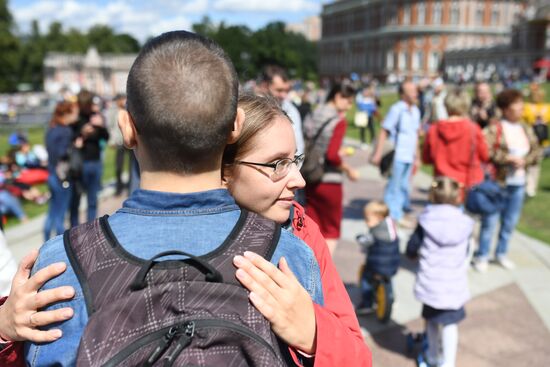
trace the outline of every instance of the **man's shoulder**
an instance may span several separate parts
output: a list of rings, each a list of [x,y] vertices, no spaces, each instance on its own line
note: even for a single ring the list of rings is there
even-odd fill
[[[59,235],[46,242],[39,250],[39,256],[33,268],[33,273],[52,264],[62,262],[67,265],[67,269],[63,273],[47,282],[41,289],[49,289],[61,286],[68,285],[74,286],[78,284],[78,280],[76,277],[70,261],[65,250],[63,236]]]
[[[290,101],[288,100],[284,100],[281,106],[281,107],[285,113],[286,112],[292,120],[294,123],[296,118],[297,121],[298,120],[300,119],[300,115],[298,110],[296,106]]]
[[[39,257],[37,263],[42,267],[46,266],[52,263],[68,260],[64,247],[64,240],[63,235],[58,235],[44,243],[40,248],[39,253]]]

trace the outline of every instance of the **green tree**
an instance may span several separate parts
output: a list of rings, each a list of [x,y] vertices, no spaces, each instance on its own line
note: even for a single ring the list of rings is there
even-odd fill
[[[201,22],[193,25],[193,31],[210,38],[220,44],[232,60],[238,73],[242,79],[254,78],[265,64],[278,64],[287,69],[291,77],[312,80],[317,79],[317,45],[305,39],[303,35],[285,31],[285,23],[279,22],[271,23],[255,32],[244,26],[226,26],[223,22],[216,26],[208,17],[204,17]]]
[[[25,39],[23,39],[22,45],[20,71],[20,78],[21,82],[30,84],[33,90],[37,90],[41,88],[43,77],[43,62],[46,52],[46,47],[44,39],[40,32],[39,26],[37,21],[33,20],[31,27],[31,34]]]
[[[89,29],[88,36],[89,44],[95,46],[99,53],[136,53],[139,49],[139,42],[129,34],[116,34],[111,27],[104,25],[96,25]]]
[[[196,33],[213,39],[217,33],[217,27],[216,27],[208,16],[204,16],[201,20],[201,22],[192,25],[192,30]]]
[[[14,22],[11,14],[9,11],[6,0],[0,0],[0,92],[8,92],[13,91],[16,89],[19,78],[20,44],[18,38],[13,34]]]
[[[277,64],[287,69],[288,73],[293,78],[310,79],[316,79],[317,75],[317,48],[316,44],[305,39],[303,35],[285,31],[285,24],[281,22],[275,22],[269,24],[255,32],[252,37],[252,46],[255,51],[253,61],[259,67],[268,64]]]
[[[45,43],[47,46],[47,51],[51,51],[64,52],[67,46],[67,39],[65,33],[64,35],[63,27],[61,23],[56,21],[57,22],[52,22],[49,26],[47,34],[45,36]]]
[[[70,28],[66,34],[65,39],[66,37],[66,42],[64,46],[64,52],[76,54],[81,54],[86,52],[90,45],[90,43],[87,34],[82,33],[81,31],[75,28]]]

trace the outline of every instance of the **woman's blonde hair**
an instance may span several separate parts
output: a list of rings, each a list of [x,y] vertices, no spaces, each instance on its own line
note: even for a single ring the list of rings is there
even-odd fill
[[[438,204],[447,204],[456,205],[460,196],[461,184],[455,180],[449,177],[443,176],[439,176],[434,179],[431,186],[429,195],[429,199],[431,203]]]
[[[470,110],[471,104],[471,98],[469,94],[465,90],[461,89],[456,89],[449,92],[445,98],[444,103],[445,106],[450,117],[451,116],[467,116]]]
[[[245,113],[245,118],[239,138],[235,143],[227,145],[222,158],[223,164],[222,175],[229,174],[235,161],[239,160],[255,148],[253,138],[262,131],[272,126],[277,117],[281,117],[291,123],[291,121],[273,97],[266,95],[257,95],[246,93],[240,96],[238,102],[238,107],[243,109]]]
[[[387,205],[383,202],[381,201],[373,200],[368,203],[364,208],[364,214],[365,218],[369,215],[371,214],[379,216],[379,217],[384,218],[388,216],[389,214],[389,209]]]

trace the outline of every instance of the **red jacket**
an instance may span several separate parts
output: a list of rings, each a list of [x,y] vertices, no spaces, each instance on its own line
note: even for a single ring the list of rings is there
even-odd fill
[[[24,367],[26,366],[24,358],[23,349],[23,345],[22,341],[17,343],[10,343],[5,346],[0,352],[0,366],[4,367]],[[2,297],[4,298],[0,298],[0,306],[3,305],[7,297]]]
[[[324,302],[324,306],[314,305],[317,328],[316,343],[315,367],[344,366],[353,367],[357,366],[366,367],[372,366],[372,355],[364,341],[354,309],[348,294],[332,260],[324,239],[317,224],[305,214],[304,210],[299,204],[294,203],[293,229],[295,235],[303,240],[313,251],[320,267]]]
[[[489,156],[487,146],[481,130],[479,126],[467,119],[455,121],[440,121],[430,127],[424,143],[422,159],[425,164],[434,164],[434,176],[448,176],[463,184],[466,189],[483,181],[484,174],[480,163],[488,162]]]
[[[332,260],[324,239],[316,223],[306,215],[304,209],[298,204],[294,202],[294,213],[292,225],[296,236],[300,238],[311,247],[318,262],[320,268],[324,302],[324,306],[314,305],[317,328],[316,335],[316,342],[315,367],[332,367],[336,366],[359,367],[372,367],[372,355],[364,341],[354,309],[348,294]],[[21,367],[25,366],[22,348],[23,343],[12,343],[0,352],[0,366],[8,366]],[[5,299],[1,299],[1,305]]]

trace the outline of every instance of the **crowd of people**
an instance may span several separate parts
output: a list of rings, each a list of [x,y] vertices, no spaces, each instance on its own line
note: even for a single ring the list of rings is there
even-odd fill
[[[403,82],[398,88],[399,100],[381,117],[381,101],[374,84],[361,86],[338,82],[312,99],[304,90],[297,99],[285,70],[274,64],[266,67],[256,83],[240,87],[232,63],[217,44],[184,31],[167,33],[148,41],[138,56],[128,76],[127,95],[117,95],[107,110],[99,97],[85,90],[58,103],[45,136],[46,160],[35,159],[22,140],[11,163],[44,170],[49,191],[49,208],[44,230],[45,244],[23,260],[0,309],[0,363],[43,365],[94,365],[127,359],[131,362],[197,364],[214,357],[215,343],[234,344],[232,350],[217,351],[229,358],[257,361],[258,365],[370,366],[372,361],[357,320],[356,311],[373,307],[373,280],[376,274],[392,277],[400,265],[398,226],[413,229],[405,255],[420,262],[414,293],[423,306],[430,366],[455,366],[459,322],[465,318],[464,306],[469,297],[467,281],[468,249],[475,225],[466,205],[470,192],[487,180],[499,183],[503,198],[498,211],[483,214],[473,265],[480,272],[487,271],[492,235],[501,221],[494,260],[508,270],[515,266],[508,257],[509,239],[520,217],[525,195],[535,196],[550,114],[539,86],[530,86],[530,103],[524,103],[524,95],[518,90],[504,89],[493,99],[491,86],[485,83],[476,84],[473,98],[461,87],[447,87],[442,79]],[[346,117],[355,103],[354,125],[359,128],[362,147],[367,148],[366,130],[370,131],[371,161],[388,178],[383,201],[372,201],[364,208],[368,235],[360,240],[368,256],[361,278],[362,302],[354,307],[331,259],[341,234],[344,179],[357,180],[360,174],[344,160],[343,142],[348,124]],[[104,151],[108,145],[116,151],[116,196],[126,188],[139,186],[113,215],[97,220],[97,200],[101,185]],[[410,198],[412,176],[422,163],[433,165],[434,178],[429,195],[430,204],[415,218]],[[232,323],[233,331],[206,332],[203,318]],[[274,356],[246,346],[243,335],[250,334],[261,344],[272,345]],[[79,226],[79,206],[83,192],[87,197],[87,223]],[[122,181],[125,161],[136,171],[129,184]],[[70,215],[70,228],[67,232],[66,215]]]
[[[226,325],[245,324],[232,327],[240,333],[201,329],[188,333],[190,344],[183,345],[194,352],[177,355],[169,344],[149,358],[157,342],[144,345],[131,358],[142,361],[177,358],[176,364],[197,364],[220,353],[225,360],[259,361],[257,365],[307,364],[334,365],[371,365],[370,352],[365,344],[350,300],[336,271],[326,244],[316,225],[293,200],[295,191],[305,186],[298,169],[304,157],[297,150],[293,125],[276,96],[238,95],[237,77],[230,61],[216,44],[199,36],[184,32],[171,32],[152,39],[140,53],[129,74],[127,108],[117,115],[124,145],[133,149],[140,168],[140,186],[115,214],[106,219],[75,227],[63,237],[55,237],[42,246],[37,262],[41,270],[25,281],[36,253],[25,259],[8,298],[0,309],[0,336],[6,341],[28,340],[25,352],[20,342],[6,345],[0,355],[36,365],[87,363],[88,353],[78,351],[96,321],[116,323],[117,327],[95,329],[114,332],[102,336],[103,343],[91,343],[93,362],[105,363],[124,347],[111,348],[124,340],[132,344],[124,333],[150,333],[178,321],[182,324],[194,311],[201,318],[213,314]],[[118,301],[140,294],[147,300],[150,290],[166,287],[156,283],[151,276],[162,271],[168,276],[182,278],[174,286],[190,284],[179,290],[187,294],[184,311],[163,319],[166,310],[181,310],[182,298],[151,300],[160,313],[151,319],[148,307],[135,307],[135,302],[123,304],[143,315],[133,329],[129,318],[114,318],[108,309]],[[111,276],[102,280],[94,275],[112,269],[119,275],[125,274],[117,264],[135,264],[135,259],[150,259],[164,250],[192,257],[193,263],[173,261],[168,268],[144,268],[145,291],[141,292],[123,276],[119,285]],[[224,292],[216,274],[204,261],[214,261],[218,256],[227,265],[222,279],[235,279],[250,292],[238,286]],[[211,354],[200,343],[206,336],[237,346],[217,351],[214,341]],[[196,283],[190,278],[195,261],[211,281]],[[251,252],[263,243],[271,247],[266,260]],[[39,288],[46,297],[38,304],[27,304]],[[249,238],[237,253],[222,251],[234,247],[240,238]],[[251,348],[238,347],[251,333],[256,341]],[[258,346],[267,343],[276,355],[261,353]],[[280,225],[285,226],[270,240],[266,235]],[[265,325],[271,326],[272,336],[259,333]],[[205,301],[202,310],[195,308],[193,299]],[[36,329],[62,319],[67,321],[46,328]],[[124,248],[123,253],[109,250],[112,245]],[[190,84],[200,86],[202,93],[187,88]],[[187,325],[185,330],[202,325],[198,322]],[[261,219],[251,212],[261,213],[266,219]],[[88,289],[104,289],[99,294]],[[191,255],[204,255],[201,260]],[[163,93],[168,87],[173,93]],[[44,281],[58,275],[44,285]]]
[[[371,159],[372,164],[382,165],[384,154],[390,155],[391,165],[384,198],[390,216],[396,225],[416,229],[408,242],[407,255],[420,262],[414,291],[417,299],[424,304],[422,315],[426,320],[427,364],[437,366],[454,366],[458,341],[457,323],[465,318],[464,305],[469,297],[466,275],[469,261],[470,238],[474,236],[472,215],[479,214],[481,223],[472,260],[473,269],[486,273],[489,264],[491,244],[498,223],[500,223],[493,260],[505,269],[514,269],[515,265],[508,256],[510,239],[520,217],[525,196],[535,196],[543,157],[542,149],[548,142],[547,125],[550,121],[540,97],[542,89],[537,85],[530,85],[530,103],[524,103],[525,96],[520,90],[504,89],[493,99],[490,86],[486,83],[475,84],[473,99],[463,87],[443,88],[440,80],[435,79],[431,108],[424,108],[425,118],[419,110],[418,87],[412,82],[404,82],[399,89],[400,100],[392,106],[382,122],[377,144]],[[404,216],[410,205],[411,176],[421,163],[433,166],[434,179],[430,192],[430,203],[419,216]],[[475,202],[484,210],[468,212],[473,202],[489,183],[493,183],[498,195],[484,197],[488,202]],[[392,254],[388,247],[384,264],[390,264]],[[391,142],[389,151],[383,148],[388,138]],[[370,264],[370,272],[380,271],[377,266]],[[368,308],[373,301],[364,296]],[[535,174],[529,174],[534,167],[539,167]],[[369,256],[377,253],[374,245]],[[370,278],[363,278],[367,284]]]

